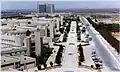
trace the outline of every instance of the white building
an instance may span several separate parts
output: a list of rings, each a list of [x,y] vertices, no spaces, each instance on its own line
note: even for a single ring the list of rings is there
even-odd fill
[[[14,69],[18,69],[22,68],[23,69],[27,69],[32,68],[36,66],[36,59],[34,58],[29,57],[21,55],[19,56],[1,56],[1,69],[2,71],[6,70],[10,68]]]
[[[16,59],[11,57],[1,56],[1,70],[6,70],[10,68],[13,68],[14,69],[18,67],[20,63],[20,60]]]
[[[10,36],[6,34],[5,35],[1,35],[1,47],[5,47],[18,46],[23,46],[23,37],[19,36],[12,35]]]
[[[58,18],[48,18],[42,17],[44,18],[38,18],[34,17],[31,19],[12,19],[2,20],[2,22],[3,24],[6,23],[6,25],[4,25],[0,29],[2,33],[1,34],[1,53],[2,57],[1,62],[2,62],[1,64],[2,70],[5,70],[9,68],[17,69],[21,67],[22,68],[24,69],[34,67],[36,62],[34,61],[37,61],[33,58],[27,56],[31,56],[31,52],[33,52],[37,55],[41,55],[42,47],[43,49],[42,44],[43,46],[46,42],[46,44],[51,45],[53,44],[53,41],[55,34],[59,32],[60,24],[60,23],[62,19],[61,20],[58,16]],[[30,35],[26,36],[28,35],[26,35],[29,29]]]
[[[4,56],[10,56],[23,55],[27,55],[26,51],[27,53],[27,48],[25,47],[1,47],[1,55]]]

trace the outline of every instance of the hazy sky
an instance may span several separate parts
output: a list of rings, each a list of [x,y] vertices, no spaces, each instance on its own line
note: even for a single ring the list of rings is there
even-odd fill
[[[40,1],[40,3],[47,3],[54,4],[56,9],[62,9],[77,8],[120,8],[120,1]],[[18,9],[36,9],[37,8],[36,4],[37,6],[37,1],[2,1],[1,4],[1,10],[5,10]]]

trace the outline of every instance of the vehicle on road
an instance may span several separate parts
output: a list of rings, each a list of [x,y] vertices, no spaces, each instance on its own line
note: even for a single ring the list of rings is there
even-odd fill
[[[89,45],[89,38],[87,38],[86,39],[85,34],[81,34],[81,44],[85,45]]]
[[[76,45],[73,43],[69,43],[69,45]]]
[[[94,62],[97,69],[98,69],[102,68],[103,64],[102,66],[102,60],[101,62],[100,57],[97,56],[96,51],[97,50],[93,49],[91,55],[92,53],[92,59]]]
[[[72,55],[72,53],[67,54],[70,55]]]

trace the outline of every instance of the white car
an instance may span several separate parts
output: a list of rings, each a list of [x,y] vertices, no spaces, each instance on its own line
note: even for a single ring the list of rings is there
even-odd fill
[[[92,54],[96,54],[96,50],[94,48],[92,51]]]
[[[103,65],[102,61],[99,61],[99,65],[101,66],[101,69]]]
[[[82,25],[82,23],[77,24],[81,27]]]
[[[89,38],[87,38],[86,39],[85,34],[81,34],[81,44],[84,45],[89,44]]]
[[[90,35],[89,37],[89,41],[92,41],[92,37]]]
[[[80,27],[80,30],[82,30],[82,27]]]

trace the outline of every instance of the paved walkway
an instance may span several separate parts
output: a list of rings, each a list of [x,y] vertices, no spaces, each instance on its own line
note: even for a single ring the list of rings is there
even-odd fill
[[[92,54],[92,50],[94,47],[94,43],[92,42],[90,42],[90,45],[82,46],[83,48],[83,50],[85,61],[83,62],[84,64],[89,66],[94,65],[93,61],[91,55],[92,57],[91,52]]]
[[[66,46],[64,53],[62,65],[62,68],[78,68],[78,59],[77,50],[78,52],[77,45],[77,38],[76,27],[76,23],[74,20],[71,24],[70,31],[68,35],[68,37],[67,42],[65,46]]]

